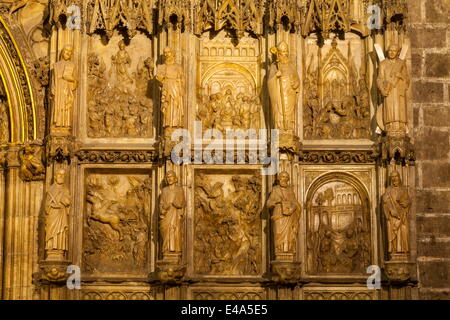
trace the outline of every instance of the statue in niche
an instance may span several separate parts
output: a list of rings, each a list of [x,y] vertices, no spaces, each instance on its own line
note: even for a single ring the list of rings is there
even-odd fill
[[[118,88],[123,88],[126,90],[133,85],[133,79],[130,75],[128,71],[131,65],[131,58],[127,51],[125,50],[126,46],[124,41],[120,40],[118,44],[119,49],[117,53],[111,57],[111,61],[113,66],[110,73],[112,77],[115,81]]]
[[[183,127],[184,119],[184,98],[185,94],[184,81],[184,73],[181,65],[176,63],[175,58],[175,52],[170,48],[166,48],[164,51],[164,56],[165,64],[159,66],[157,69],[156,79],[161,83],[162,89],[162,96],[161,98],[162,110],[164,117],[164,127],[169,128],[176,128]]]
[[[65,184],[66,174],[66,170],[62,169],[57,171],[56,171],[53,184],[49,188],[46,195],[45,210],[46,214],[45,225],[45,247],[48,261],[54,259],[60,260],[64,260],[64,252],[68,250],[68,231],[69,225],[68,218],[71,205],[71,197],[69,189]]]
[[[390,185],[386,190],[385,194],[382,197],[382,205],[387,224],[388,252],[392,257],[398,254],[405,255],[409,253],[409,225],[408,221],[409,217],[409,212],[411,205],[411,200],[409,196],[407,188],[403,186],[400,175],[397,171],[393,171],[390,175]]]
[[[59,129],[66,129],[71,127],[72,112],[75,100],[75,91],[78,85],[75,63],[71,61],[73,53],[73,46],[67,45],[61,50],[60,61],[55,64],[52,70],[52,76],[51,97],[53,102],[52,128]]]
[[[383,126],[389,137],[390,136],[405,136],[407,132],[407,104],[406,97],[410,82],[409,74],[407,69],[406,62],[399,58],[400,48],[397,44],[391,44],[388,49],[387,54],[387,59],[381,62],[377,82],[378,87],[384,99],[384,104],[382,116]]]
[[[296,111],[300,82],[296,67],[290,60],[288,44],[282,41],[278,46],[271,49],[271,52],[276,55],[277,61],[271,67],[268,79],[268,86],[272,109],[272,115],[276,129],[284,130],[294,132],[295,128]]]
[[[183,231],[183,226],[184,214],[186,203],[184,192],[182,187],[177,185],[178,179],[174,171],[169,171],[166,175],[166,179],[168,186],[162,189],[160,200],[160,231],[162,242],[161,250],[163,254],[163,259],[169,258],[171,254],[180,255],[182,251]]]
[[[282,258],[290,255],[292,260],[296,250],[297,237],[299,226],[299,222],[301,211],[301,206],[295,196],[293,189],[289,185],[290,175],[284,171],[278,177],[279,185],[274,187],[267,202],[267,208],[274,210],[271,218],[273,227],[275,254],[276,259],[286,260]]]

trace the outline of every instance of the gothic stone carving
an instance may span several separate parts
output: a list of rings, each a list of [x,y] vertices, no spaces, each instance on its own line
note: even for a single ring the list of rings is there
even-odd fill
[[[64,260],[65,254],[68,250],[68,236],[69,222],[68,220],[70,208],[72,203],[70,191],[65,184],[66,172],[65,170],[59,170],[55,173],[54,182],[49,188],[46,195],[45,210],[46,214],[45,221],[45,249],[47,257],[47,260]]]
[[[72,126],[72,115],[75,99],[75,91],[78,85],[78,82],[76,72],[76,65],[71,61],[73,52],[73,47],[70,44],[62,49],[59,62],[55,63],[51,71],[52,77],[51,93],[52,107],[53,105],[52,113],[51,132],[68,132]]]
[[[169,47],[164,50],[164,58],[165,64],[158,66],[156,77],[162,86],[161,93],[162,93],[161,100],[161,108],[164,120],[163,121],[164,128],[179,128],[184,126],[185,100],[184,72],[182,66],[175,62],[175,51]]]
[[[258,275],[261,271],[261,177],[244,174],[230,176],[225,174],[221,175],[202,173],[197,173],[195,177],[195,209],[194,250],[195,272],[204,275]]]
[[[411,200],[408,193],[408,189],[402,186],[400,174],[396,171],[393,171],[390,175],[390,184],[382,198],[382,205],[387,227],[388,252],[391,260],[407,260],[410,249],[409,246],[409,212],[411,205]]]
[[[161,249],[163,260],[175,260],[177,263],[181,257],[183,245],[184,231],[184,214],[186,202],[184,194],[183,188],[177,185],[178,179],[174,171],[169,171],[166,175],[167,186],[163,188],[160,198],[160,231],[162,243]]]
[[[257,130],[261,128],[261,123],[262,105],[259,97],[255,95],[252,96],[241,93],[234,95],[233,94],[231,89],[226,89],[225,92],[212,94],[199,108],[197,115],[197,120],[201,121],[204,128],[207,129],[216,129],[221,131],[225,134],[226,129],[241,129],[245,130],[252,129]]]
[[[79,150],[75,153],[80,163],[149,163],[157,160],[156,151],[142,151],[138,150],[122,151],[112,150],[108,151],[96,150]]]
[[[378,124],[382,130],[386,132],[388,136],[405,136],[407,133],[407,107],[406,96],[409,85],[409,75],[407,69],[406,62],[399,58],[400,48],[396,43],[389,46],[387,54],[388,58],[380,63],[379,73],[377,81],[378,87],[384,99],[384,104],[378,112],[380,112],[382,121]]]
[[[362,274],[366,272],[366,268],[370,265],[371,257],[370,222],[368,203],[365,196],[350,183],[339,180],[323,183],[309,200],[308,206],[307,247],[307,261],[309,273],[318,274]]]
[[[371,163],[375,163],[379,155],[379,153],[374,150],[368,151],[302,151],[302,156],[301,154],[300,160],[305,163],[318,164],[340,164],[353,163],[358,164]]]
[[[10,132],[9,125],[10,121],[9,116],[9,107],[6,98],[7,97],[3,95],[3,91],[0,97],[0,145],[8,143],[10,139]]]
[[[278,177],[279,185],[274,187],[267,202],[267,207],[273,210],[272,216],[271,218],[273,229],[275,256],[275,260],[282,260],[293,261],[297,250],[297,241],[299,226],[299,222],[301,211],[301,205],[297,200],[294,191],[289,185],[290,175],[286,172],[281,172]]]
[[[91,53],[88,58],[88,82],[89,86],[88,101],[88,136],[94,138],[101,138],[108,137],[112,138],[121,137],[140,138],[152,136],[153,120],[153,102],[148,95],[148,87],[153,71],[153,62],[150,58],[146,59],[141,58],[136,68],[136,72],[131,75],[129,70],[131,62],[131,58],[126,50],[124,42],[120,40],[118,52],[111,57],[112,64],[108,77],[105,63],[97,54]]]
[[[352,54],[351,41],[348,42],[348,53],[346,58],[338,48],[338,41],[334,37],[330,49],[323,59],[319,58],[316,65],[314,54],[311,57],[304,83],[304,138],[309,139],[361,139],[370,137],[370,105],[369,92],[365,77],[364,60],[362,60],[359,74]]]
[[[260,36],[263,32],[263,22],[265,5],[264,0],[247,0],[243,1],[237,0],[227,0],[219,2],[203,1],[196,6],[195,12],[197,12],[195,24],[195,33],[199,35],[208,30],[218,31],[225,27],[226,27],[235,32],[238,38],[242,38],[246,31]]]
[[[43,164],[43,149],[40,142],[34,141],[33,142],[25,144],[19,152],[20,166],[20,177],[25,181],[36,181],[43,180],[45,176],[45,168]]]
[[[294,133],[296,126],[296,115],[299,88],[300,86],[300,82],[296,66],[290,61],[289,48],[285,42],[281,42],[278,46],[271,49],[271,53],[276,54],[276,62],[272,64],[268,79],[268,85],[271,103],[273,122],[274,120],[274,128],[286,131],[292,134]]]
[[[113,175],[92,173],[87,176],[86,183],[86,211],[84,219],[84,237],[83,268],[85,272],[96,275],[103,274],[109,275],[114,274],[144,274],[147,268],[148,259],[149,221],[151,202],[151,178],[145,175],[131,174]]]
[[[88,3],[88,33],[92,34],[97,31],[104,31],[107,37],[111,39],[114,29],[124,27],[129,37],[132,38],[137,34],[137,30],[142,30],[152,35],[154,30],[153,17],[154,0],[121,1],[115,0],[111,1],[95,0],[90,0]]]

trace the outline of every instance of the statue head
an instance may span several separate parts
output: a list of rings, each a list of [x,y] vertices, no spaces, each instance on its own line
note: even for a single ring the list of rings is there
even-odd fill
[[[401,178],[399,172],[395,170],[390,175],[390,181],[392,186],[397,187],[401,186]]]
[[[398,56],[400,52],[400,48],[399,45],[395,44],[391,44],[388,48],[387,53],[388,58],[391,59],[396,59]]]
[[[65,183],[65,179],[66,171],[63,169],[61,169],[56,171],[54,179],[56,184],[61,185]]]
[[[71,45],[67,45],[62,49],[61,53],[61,57],[60,55],[61,60],[69,61],[71,59],[73,52],[73,46]]]
[[[288,172],[284,171],[278,175],[278,180],[281,187],[285,188],[289,186],[290,177]]]
[[[170,47],[166,47],[164,50],[164,54],[165,62],[168,63],[174,63],[175,61],[175,53]]]
[[[168,185],[170,186],[175,184],[179,181],[178,180],[176,173],[173,171],[168,171],[166,174],[166,180]]]
[[[124,40],[120,40],[118,44],[118,46],[120,50],[124,50],[126,46]]]

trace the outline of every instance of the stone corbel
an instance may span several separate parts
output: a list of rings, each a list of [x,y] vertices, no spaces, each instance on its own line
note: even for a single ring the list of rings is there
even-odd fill
[[[295,284],[300,280],[301,276],[301,262],[287,261],[271,261],[271,267],[272,275],[271,280],[278,283],[285,284]]]
[[[400,284],[411,282],[417,282],[416,271],[416,264],[413,262],[405,262],[389,261],[385,261],[383,270],[386,277],[391,283]]]
[[[74,155],[74,136],[65,136],[51,135],[47,137],[46,145],[47,147],[47,166],[51,163],[57,161],[55,162],[61,163],[67,160],[70,164],[71,159]]]
[[[66,285],[68,277],[71,274],[67,273],[67,268],[71,263],[68,261],[40,261],[40,268],[38,272],[33,274],[33,282],[36,284],[46,285],[50,284],[55,285],[59,285],[61,286]]]
[[[388,163],[394,160],[394,161],[406,164],[407,163],[413,163],[415,160],[415,153],[413,144],[408,136],[401,136],[397,137],[389,136],[380,136],[379,141],[379,153],[381,156],[381,160]]]

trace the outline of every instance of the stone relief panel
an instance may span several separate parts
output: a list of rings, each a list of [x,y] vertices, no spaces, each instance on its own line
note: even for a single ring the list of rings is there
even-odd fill
[[[262,179],[254,171],[238,172],[232,174],[219,171],[198,171],[195,175],[194,216],[194,272],[201,275],[234,276],[250,276],[260,274],[262,269],[262,224],[261,220],[262,202],[261,196],[262,186]]]
[[[346,174],[331,173],[321,177],[312,185],[308,194],[307,207],[307,223],[306,238],[307,260],[306,265],[308,273],[313,275],[322,274],[364,274],[372,259],[370,209],[367,193],[356,179]]]
[[[90,38],[90,52],[88,58],[88,70],[87,119],[88,124],[87,133],[89,138],[147,138],[153,136],[153,101],[151,97],[151,81],[154,75],[154,62],[150,55],[152,51],[150,41],[144,34],[138,34],[128,43],[123,40],[121,36],[116,35],[106,44],[96,35]]]
[[[3,86],[1,86],[0,89],[1,89],[0,96],[0,144],[5,144],[9,142],[10,138],[10,130],[9,125],[10,121],[9,116],[9,108],[6,96],[3,93]]]
[[[151,176],[143,174],[105,174],[93,171],[87,175],[85,183],[85,206],[83,244],[83,271],[92,276],[101,275],[119,275],[124,274],[145,275],[148,269],[149,253],[149,222],[151,211]]]
[[[258,40],[248,37],[241,39],[237,45],[224,32],[220,32],[214,39],[209,39],[209,35],[204,35],[200,40],[199,68],[198,77],[198,103],[196,120],[202,121],[204,129],[215,129],[223,131],[227,129],[259,129],[264,127],[264,114],[259,94],[260,86],[259,82],[260,76],[260,56]]]
[[[347,40],[340,40],[335,37],[331,40],[327,40],[322,47],[317,46],[317,40],[311,37],[307,38],[307,49],[305,65],[306,73],[304,80],[304,100],[303,117],[304,139],[369,139],[371,135],[370,126],[371,117],[370,106],[370,95],[367,80],[366,56],[364,42],[357,35],[346,34]]]

